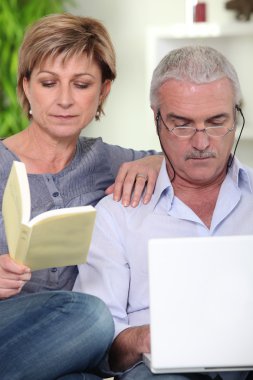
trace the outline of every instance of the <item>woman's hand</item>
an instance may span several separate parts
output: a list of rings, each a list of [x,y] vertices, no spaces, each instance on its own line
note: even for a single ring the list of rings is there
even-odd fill
[[[132,207],[136,207],[139,203],[143,193],[143,203],[145,204],[149,202],[153,193],[158,175],[160,170],[163,157],[162,155],[151,155],[153,156],[148,156],[141,159],[129,162],[122,164],[115,180],[115,183],[106,189],[106,194],[110,194],[113,193],[113,199],[118,202],[121,198],[121,201],[124,206],[128,206],[131,204]]]
[[[0,255],[0,299],[5,299],[10,297],[19,293],[26,282],[30,280],[31,276],[31,272],[29,268],[23,265],[17,263],[7,254],[3,254],[5,255]]]

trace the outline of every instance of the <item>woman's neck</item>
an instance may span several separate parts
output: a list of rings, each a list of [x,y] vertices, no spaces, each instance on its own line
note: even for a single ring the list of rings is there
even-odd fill
[[[39,174],[50,173],[54,174],[64,169],[72,160],[75,154],[78,136],[57,139],[47,135],[36,133],[33,129],[29,127],[23,131],[4,140],[4,144],[23,162],[24,162],[28,173]]]

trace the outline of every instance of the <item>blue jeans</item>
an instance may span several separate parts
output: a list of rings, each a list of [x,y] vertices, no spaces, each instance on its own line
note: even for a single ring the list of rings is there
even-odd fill
[[[105,304],[97,298],[89,295],[65,291],[58,292],[52,291],[11,298],[7,300],[0,301],[0,376],[1,380],[51,380],[60,379],[64,380],[85,379],[101,379],[92,373],[107,352],[113,338],[114,330],[113,320]]]
[[[136,366],[120,375],[115,378],[117,380],[176,380],[222,380],[218,373],[187,373],[165,374],[153,374],[149,369],[144,363],[140,363],[136,365]],[[253,376],[248,378],[248,372],[241,372],[236,374],[235,372],[226,372],[225,377],[226,380],[235,380],[236,378],[242,380],[253,380]],[[221,373],[223,375],[225,374]]]
[[[165,374],[153,374],[144,363],[140,363],[128,371],[124,372],[121,376],[116,377],[117,380],[157,380],[210,380],[208,376],[199,374]]]

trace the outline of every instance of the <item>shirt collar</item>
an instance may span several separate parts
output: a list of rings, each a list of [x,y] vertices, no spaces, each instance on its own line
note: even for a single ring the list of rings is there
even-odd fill
[[[168,175],[166,165],[166,161],[164,157],[157,181],[152,201],[153,207],[155,208],[161,197],[161,196],[166,195],[171,204],[174,196],[174,190]],[[227,176],[229,176],[235,184],[239,187],[246,186],[251,193],[253,192],[253,186],[252,179],[249,174],[249,172],[245,166],[241,164],[239,160],[235,157],[232,165],[229,169]]]
[[[252,194],[253,190],[252,175],[250,178],[249,169],[244,165],[241,164],[239,160],[235,157],[232,165],[229,169],[227,174],[238,187],[244,186],[245,185]]]
[[[171,203],[174,195],[173,185],[172,187],[172,185],[168,175],[166,166],[166,162],[165,157],[162,163],[159,175],[157,179],[155,190],[153,196],[152,203],[154,208],[155,208],[161,197],[161,196],[166,194],[169,198],[169,199]]]

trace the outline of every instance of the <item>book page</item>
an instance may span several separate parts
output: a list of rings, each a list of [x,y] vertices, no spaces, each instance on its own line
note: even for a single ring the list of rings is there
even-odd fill
[[[25,165],[20,162],[14,161],[5,189],[3,197],[2,210],[5,228],[5,231],[10,255],[15,259],[15,254],[17,243],[19,237],[20,231],[20,224],[29,221],[30,215],[30,192],[29,185],[26,173]]]
[[[51,210],[42,213],[30,220],[30,215],[31,205],[29,184],[24,163],[20,162],[14,161],[3,196],[3,215],[8,246],[11,257],[18,262],[29,266],[31,270],[35,270],[53,267],[59,267],[84,263],[87,256],[95,220],[96,211],[93,206],[83,206]]]
[[[94,208],[95,207],[87,205],[89,206],[80,206],[65,208],[55,209],[47,211],[44,212],[38,215],[31,219],[28,223],[23,223],[25,224],[30,227],[31,227],[45,220],[52,218],[59,217],[64,215],[73,214],[94,212]]]
[[[35,270],[52,267],[59,267],[84,263],[86,260],[92,235],[95,220],[96,210],[91,206],[92,210],[88,212],[86,211],[69,213],[53,215],[49,218],[39,221],[32,226],[28,250],[25,259],[22,250],[17,251],[16,258],[17,262],[21,259],[24,264]],[[80,209],[86,209],[83,205]]]

